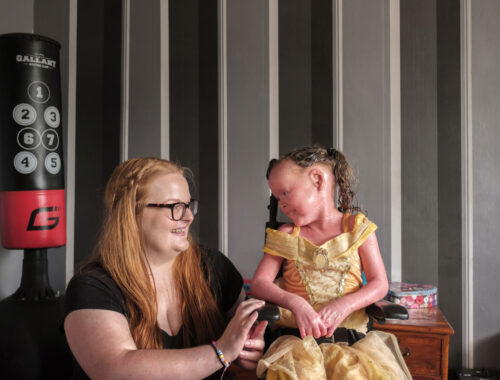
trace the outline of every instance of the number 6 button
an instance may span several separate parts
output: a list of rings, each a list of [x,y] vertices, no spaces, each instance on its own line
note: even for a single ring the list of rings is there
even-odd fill
[[[30,127],[25,127],[18,132],[17,139],[18,145],[27,150],[32,150],[38,147],[40,143],[41,139],[40,134],[34,129]]]

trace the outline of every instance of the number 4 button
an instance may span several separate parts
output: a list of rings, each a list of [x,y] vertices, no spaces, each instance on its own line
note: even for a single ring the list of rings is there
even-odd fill
[[[37,165],[37,159],[33,153],[25,151],[20,151],[22,152],[17,153],[14,159],[14,165],[17,171],[23,174],[27,174],[31,173],[36,169]]]

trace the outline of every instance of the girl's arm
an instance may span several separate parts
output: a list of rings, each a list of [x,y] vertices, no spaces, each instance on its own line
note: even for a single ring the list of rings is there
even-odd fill
[[[251,287],[251,291],[254,296],[260,298],[265,299],[293,312],[299,330],[302,337],[313,335],[316,339],[325,335],[327,330],[321,318],[307,301],[298,295],[285,291],[275,284],[274,281],[283,261],[282,257],[265,254],[263,258],[259,264],[252,280]]]
[[[365,273],[367,284],[363,286],[357,291],[334,300],[322,309],[319,313],[328,328],[327,336],[331,336],[336,328],[349,314],[383,298],[387,294],[388,288],[388,282],[383,262],[375,233],[372,233],[362,245],[358,249],[363,269]]]
[[[210,345],[204,345],[191,348],[154,350],[137,349],[129,329],[128,323],[124,315],[110,310],[82,309],[71,312],[65,319],[64,327],[68,343],[76,359],[84,371],[93,379],[201,379],[223,367],[213,349]],[[223,334],[216,342],[217,346],[223,353],[227,361],[232,361],[238,358],[247,339],[249,332],[257,317],[255,310],[263,306],[264,302],[254,299],[242,302],[238,307],[234,316],[228,324]]]

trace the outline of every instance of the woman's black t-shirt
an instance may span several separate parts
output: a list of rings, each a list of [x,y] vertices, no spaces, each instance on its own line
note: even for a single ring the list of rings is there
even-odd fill
[[[128,311],[123,294],[114,281],[104,269],[96,267],[74,276],[68,285],[65,296],[64,318],[73,311],[83,309],[99,309],[116,311],[128,318]],[[221,314],[225,315],[237,300],[243,285],[243,281],[240,274],[228,258],[216,250],[201,247],[201,252],[206,258],[206,268],[203,268],[204,272],[209,273],[210,287],[216,299]],[[181,328],[176,336],[172,336],[161,330],[164,348],[173,349],[184,348],[183,341],[183,329]],[[77,380],[89,378],[74,359],[73,379]]]

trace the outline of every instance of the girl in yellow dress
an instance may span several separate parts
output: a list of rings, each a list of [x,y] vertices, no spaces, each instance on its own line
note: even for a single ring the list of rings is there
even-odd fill
[[[368,318],[364,308],[384,297],[388,289],[388,283],[375,232],[377,226],[366,218],[353,203],[354,193],[351,186],[354,177],[344,155],[336,150],[313,146],[296,149],[278,160],[268,173],[270,189],[279,202],[281,210],[294,224],[284,224],[277,230],[268,229],[263,257],[252,280],[252,294],[256,297],[265,299],[280,306],[281,317],[278,326],[297,329],[301,338],[293,335],[284,335],[275,340],[257,366],[257,375],[269,379],[317,380],[352,379],[412,379],[402,357],[394,335],[378,331],[367,331]],[[338,326],[362,338],[350,346],[344,342],[337,342],[317,344],[314,338],[331,337]],[[283,276],[280,283],[274,281],[283,263]],[[334,196],[336,188],[338,193],[338,209],[335,203]],[[364,270],[367,283],[363,286],[362,275]]]

